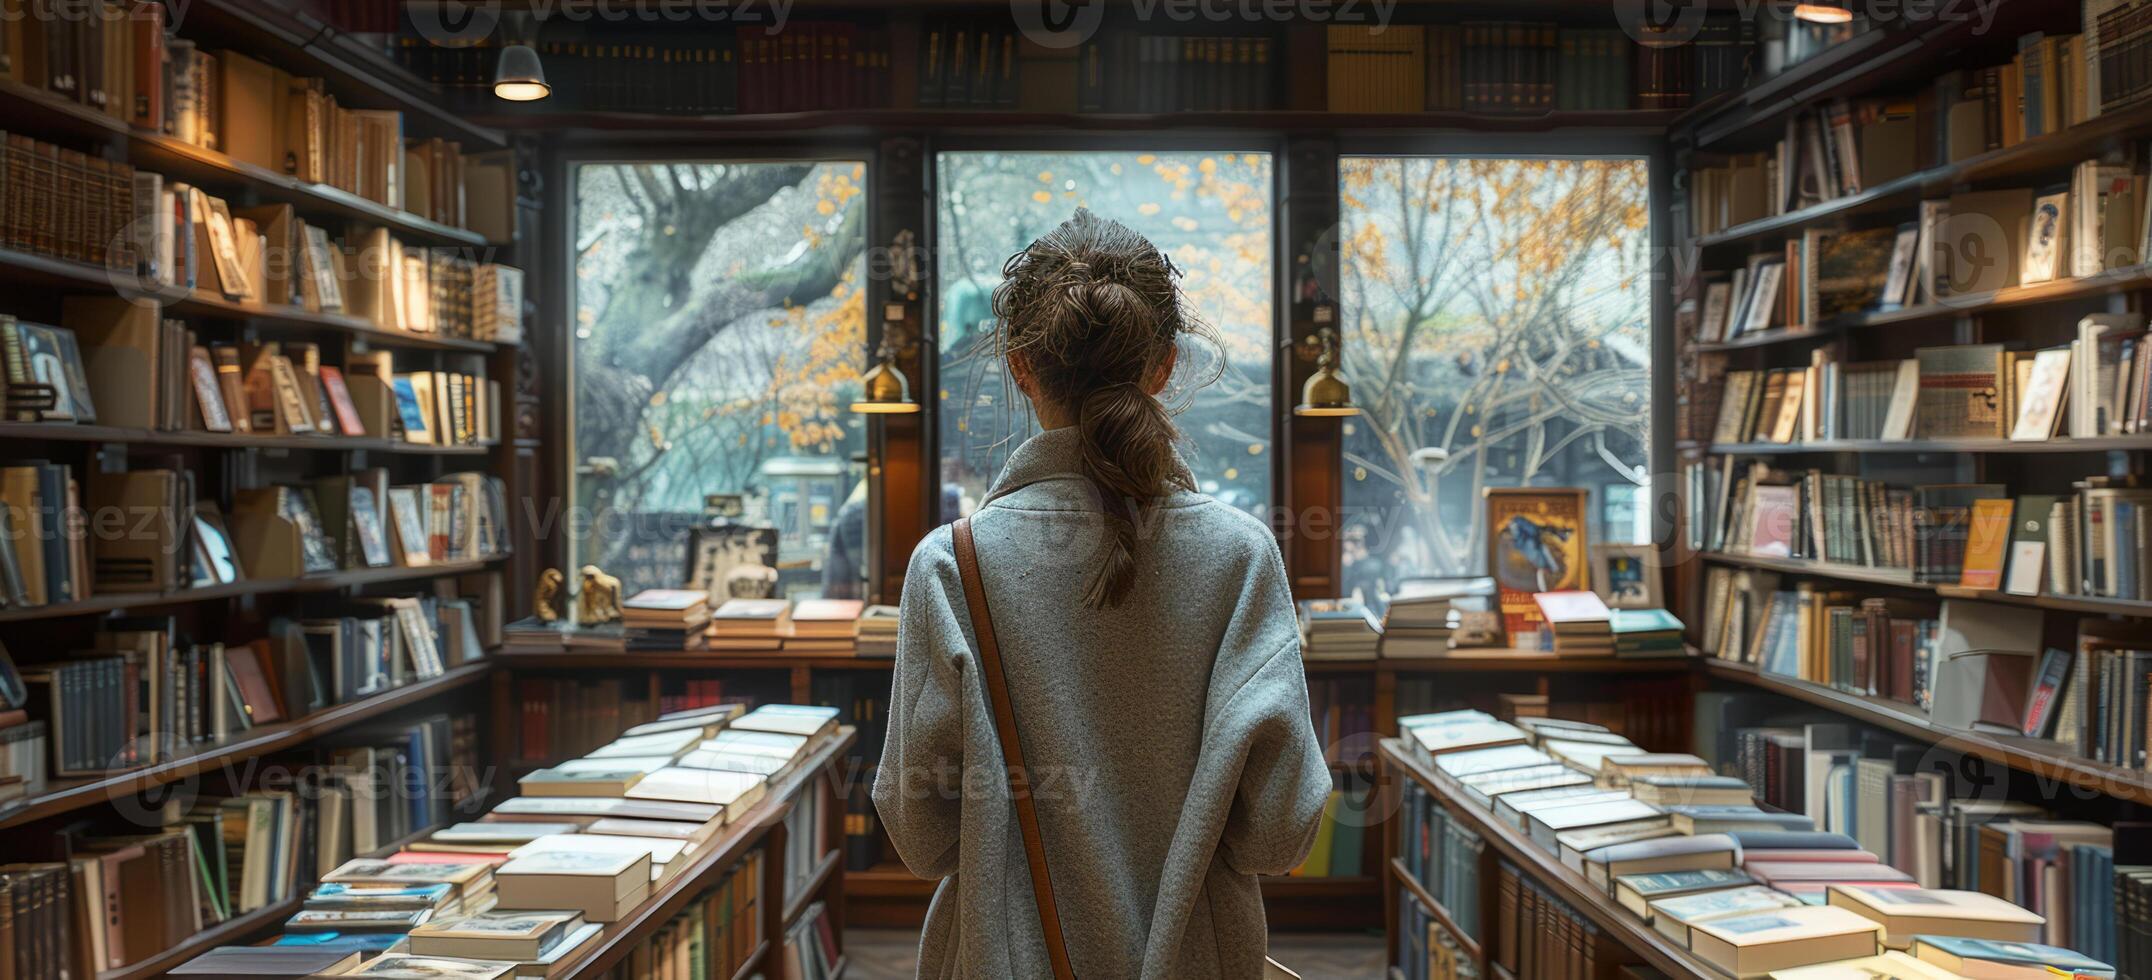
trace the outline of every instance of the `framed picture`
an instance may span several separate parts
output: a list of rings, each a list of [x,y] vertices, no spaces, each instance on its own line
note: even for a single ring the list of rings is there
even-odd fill
[[[1657,566],[1654,546],[1646,544],[1610,544],[1593,547],[1595,590],[1610,608],[1637,610],[1664,608],[1660,570]]]
[[[707,592],[713,608],[732,598],[774,598],[777,585],[778,536],[775,528],[747,526],[727,523],[695,527],[690,531],[687,550],[686,587]]]
[[[1496,580],[1498,608],[1512,643],[1537,633],[1542,618],[1533,597],[1538,592],[1590,589],[1591,575],[1586,519],[1587,491],[1580,488],[1490,488],[1484,491],[1489,574]]]

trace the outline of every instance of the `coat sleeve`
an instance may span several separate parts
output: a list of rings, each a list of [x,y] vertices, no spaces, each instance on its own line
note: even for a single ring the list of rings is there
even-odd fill
[[[1313,728],[1301,653],[1298,623],[1281,554],[1265,528],[1251,538],[1246,577],[1218,656],[1213,685],[1231,693],[1221,701],[1225,711],[1210,718],[1210,729],[1238,743],[1238,776],[1220,842],[1220,853],[1231,868],[1242,874],[1283,874],[1301,863],[1312,845],[1332,779]]]
[[[1229,712],[1245,725],[1247,743],[1240,776],[1221,839],[1220,851],[1229,867],[1241,874],[1275,875],[1288,873],[1306,858],[1319,829],[1320,818],[1332,786],[1329,770],[1313,730],[1297,635],[1274,651],[1233,697]]]
[[[970,640],[950,598],[961,590],[955,563],[947,544],[949,533],[944,527],[924,541],[912,556],[901,598],[897,652],[885,745],[872,794],[879,818],[907,868],[920,877],[939,880],[957,868],[964,758],[964,713]]]

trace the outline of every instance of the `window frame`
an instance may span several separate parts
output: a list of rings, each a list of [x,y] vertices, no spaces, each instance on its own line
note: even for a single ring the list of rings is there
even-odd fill
[[[1673,420],[1675,381],[1672,287],[1695,257],[1672,253],[1673,150],[1661,135],[1639,129],[1495,132],[1434,130],[1406,133],[1350,129],[1350,117],[1323,115],[1325,125],[1305,129],[1217,129],[1179,133],[1140,126],[1011,133],[961,129],[871,129],[823,138],[731,141],[696,132],[680,138],[604,142],[585,133],[548,148],[542,159],[548,204],[541,214],[543,258],[531,265],[554,272],[534,297],[547,321],[565,325],[572,319],[574,289],[572,236],[577,219],[572,179],[578,166],[605,162],[865,162],[870,254],[889,247],[899,229],[914,228],[925,259],[916,300],[889,296],[887,279],[869,274],[867,342],[859,357],[867,365],[881,339],[883,304],[904,301],[914,310],[919,351],[903,363],[923,411],[913,416],[884,416],[868,421],[870,494],[882,495],[883,463],[892,456],[919,457],[918,486],[910,488],[923,503],[938,500],[941,419],[933,399],[919,396],[939,389],[937,290],[939,155],[944,152],[1266,152],[1273,158],[1272,397],[1271,505],[1296,597],[1326,596],[1340,579],[1340,543],[1333,529],[1318,526],[1325,505],[1335,515],[1343,469],[1335,420],[1297,418],[1291,411],[1312,364],[1297,347],[1313,331],[1310,300],[1295,294],[1296,257],[1328,248],[1330,296],[1337,296],[1338,160],[1352,156],[1622,157],[1646,161],[1649,190],[1651,405],[1647,466],[1654,476],[1650,500],[1653,541],[1666,549],[1674,545],[1674,480],[1660,478],[1676,461]],[[572,330],[541,331],[533,349],[550,390],[563,394],[543,409],[551,461],[541,471],[558,482],[554,499],[572,514],[579,457],[574,435],[575,383]],[[905,560],[918,540],[889,541],[890,526],[914,523],[875,504],[868,509],[869,600],[894,604],[900,593]],[[573,568],[574,536],[559,528],[538,542],[551,567]],[[1301,165],[1328,171],[1328,183],[1298,186]],[[908,147],[917,157],[906,163],[887,156],[892,146]],[[938,524],[918,523],[922,537]]]
[[[553,252],[542,265],[553,274],[540,302],[551,309],[548,320],[560,327],[546,333],[539,354],[544,375],[559,380],[549,388],[558,396],[546,415],[546,425],[556,436],[550,475],[559,481],[552,547],[546,546],[542,532],[540,550],[556,559],[547,565],[569,574],[581,567],[580,536],[572,523],[579,515],[578,481],[581,477],[581,456],[576,433],[577,376],[573,325],[577,290],[573,241],[580,217],[575,182],[579,168],[588,165],[656,163],[660,164],[859,163],[865,167],[862,180],[868,211],[867,244],[870,254],[876,246],[880,206],[874,181],[880,161],[875,140],[798,142],[724,143],[700,139],[678,142],[578,142],[557,147],[548,156],[546,169],[551,207],[546,208],[545,236]],[[867,343],[861,354],[863,366],[880,334],[875,316],[870,315]],[[867,531],[871,553],[877,529],[871,519]],[[574,614],[564,598],[558,611],[566,618]],[[867,437],[870,466],[874,452],[874,434]],[[537,515],[541,531],[547,526],[546,515]]]
[[[1671,252],[1673,226],[1668,208],[1673,197],[1671,155],[1665,138],[1643,131],[1611,131],[1417,134],[1352,134],[1337,141],[1333,164],[1347,157],[1566,159],[1594,158],[1636,160],[1645,163],[1647,188],[1647,245],[1651,270],[1646,282],[1650,349],[1648,398],[1652,413],[1647,430],[1645,468],[1651,479],[1636,505],[1651,508],[1650,544],[1670,556],[1676,543],[1676,481],[1671,475],[1678,462],[1674,434],[1675,353],[1672,294],[1680,269],[1696,267],[1694,251],[1678,256]],[[1342,548],[1334,541],[1329,550],[1330,582],[1342,582]],[[1337,469],[1338,501],[1342,505],[1343,462],[1340,443],[1330,460]],[[1331,206],[1332,227],[1342,227],[1342,208],[1333,183]],[[1341,265],[1343,256],[1332,250],[1329,261]],[[1331,282],[1332,295],[1343,296],[1335,281]]]
[[[1271,155],[1272,289],[1270,343],[1272,351],[1271,382],[1272,409],[1268,432],[1275,450],[1269,453],[1270,510],[1275,513],[1284,505],[1285,449],[1288,445],[1292,399],[1282,365],[1286,359],[1289,316],[1285,278],[1288,235],[1284,207],[1286,135],[1270,132],[1188,134],[1158,131],[1117,131],[1102,133],[1065,132],[1004,135],[956,134],[927,139],[924,146],[926,241],[934,261],[940,258],[939,200],[941,155],[945,153],[1125,152],[1190,153],[1260,152]],[[922,287],[925,320],[936,325],[922,340],[920,367],[926,386],[913,389],[921,404],[927,457],[939,464],[942,452],[938,399],[925,398],[923,393],[939,391],[938,317],[940,309],[939,270],[930,260]],[[938,500],[939,475],[929,472],[924,492]],[[940,522],[929,521],[929,530]]]

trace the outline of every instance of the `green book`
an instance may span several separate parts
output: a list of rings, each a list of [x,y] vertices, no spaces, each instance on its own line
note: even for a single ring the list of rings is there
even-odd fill
[[[1324,806],[1317,835],[1308,857],[1294,874],[1303,877],[1326,877],[1330,874],[1331,851],[1335,835],[1337,813],[1341,792],[1333,789],[1329,794]]]

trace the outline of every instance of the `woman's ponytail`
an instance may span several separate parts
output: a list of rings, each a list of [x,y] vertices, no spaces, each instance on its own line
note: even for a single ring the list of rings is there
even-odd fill
[[[1081,210],[1069,221],[1009,260],[994,298],[1000,354],[1021,356],[1030,372],[1033,399],[1043,399],[1072,413],[1080,435],[1083,471],[1101,497],[1108,527],[1083,598],[1093,609],[1118,605],[1135,581],[1140,510],[1176,489],[1195,489],[1172,449],[1179,435],[1165,406],[1144,387],[1171,363],[1179,335],[1203,328],[1182,312],[1171,263],[1146,240],[1123,226]]]

